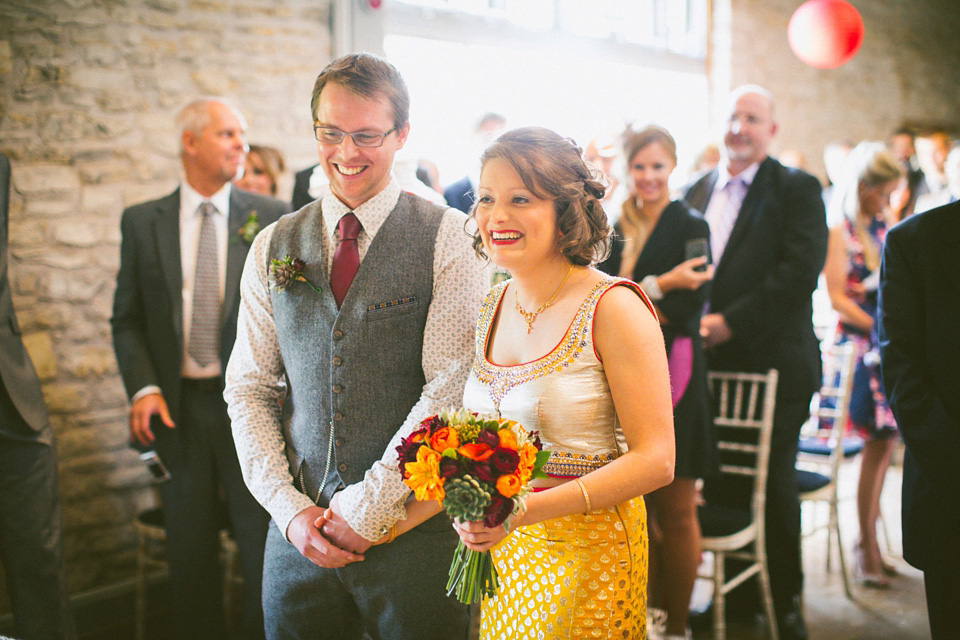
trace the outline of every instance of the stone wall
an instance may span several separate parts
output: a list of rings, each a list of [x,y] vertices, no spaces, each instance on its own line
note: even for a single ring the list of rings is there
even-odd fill
[[[134,570],[134,514],[154,501],[148,477],[127,442],[126,403],[112,351],[109,323],[119,249],[119,219],[123,207],[172,191],[178,177],[177,140],[172,114],[187,100],[200,94],[218,94],[234,100],[249,120],[251,140],[282,148],[292,169],[309,165],[317,154],[310,134],[309,95],[316,73],[330,58],[330,0],[0,0],[0,149],[10,156],[14,169],[11,220],[11,274],[15,301],[28,346],[41,375],[59,445],[69,586],[74,593],[128,579]],[[815,71],[796,60],[785,41],[786,25],[799,0],[713,0],[715,23],[728,32],[715,34],[712,68],[714,107],[731,87],[748,81],[766,85],[777,96],[781,131],[775,148],[799,147],[819,174],[822,145],[837,137],[881,139],[902,122],[954,125],[960,112],[960,73],[952,41],[960,26],[954,0],[854,0],[866,23],[867,37],[858,58],[837,71]],[[0,613],[7,608],[5,588],[0,580]]]
[[[127,443],[126,402],[112,348],[109,324],[119,253],[119,220],[123,207],[170,192],[179,180],[178,137],[172,118],[190,98],[209,93],[233,100],[248,118],[250,140],[280,147],[295,170],[315,161],[316,147],[310,131],[309,98],[316,72],[330,59],[329,3],[325,0],[1,0],[0,5],[0,149],[10,157],[14,169],[10,219],[10,274],[16,307],[27,345],[41,377],[59,447],[67,566],[72,593],[130,578],[134,567],[135,538],[131,524],[137,512],[155,501],[145,469]],[[0,613],[8,609],[4,582],[0,579]]]
[[[715,95],[725,95],[730,88],[746,83],[762,84],[774,94],[780,130],[773,148],[774,153],[787,148],[799,148],[807,158],[811,172],[823,178],[822,151],[827,142],[838,139],[887,141],[891,132],[901,125],[948,128],[955,137],[960,133],[960,67],[957,63],[955,38],[960,29],[960,9],[955,0],[850,0],[864,18],[865,38],[857,57],[836,70],[817,70],[799,61],[789,48],[785,33],[792,13],[802,3],[798,0],[713,0],[720,18],[725,14],[724,5],[732,6],[730,25],[714,25],[732,31],[730,36],[717,35],[724,48],[717,55]],[[724,106],[717,100],[715,113]]]

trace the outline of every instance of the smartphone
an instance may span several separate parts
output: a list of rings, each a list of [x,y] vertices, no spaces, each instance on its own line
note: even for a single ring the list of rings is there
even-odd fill
[[[147,466],[152,478],[153,482],[160,483],[167,481],[171,479],[169,472],[156,452],[151,450],[141,454],[140,458]]]
[[[689,260],[693,258],[709,255],[709,247],[707,239],[703,238],[695,238],[686,242],[685,249],[685,260]],[[708,262],[693,269],[696,271],[706,271]]]

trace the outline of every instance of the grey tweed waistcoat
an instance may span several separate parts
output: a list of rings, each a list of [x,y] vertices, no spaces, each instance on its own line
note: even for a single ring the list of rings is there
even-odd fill
[[[327,234],[319,201],[279,220],[271,240],[269,256],[276,259],[288,255],[305,261],[304,276],[322,291],[316,292],[304,283],[295,283],[283,292],[271,292],[276,331],[289,385],[283,413],[286,451],[291,473],[304,493],[316,501],[326,471],[328,480],[319,503],[324,507],[339,481],[353,485],[378,460],[421,394],[425,380],[422,367],[423,332],[432,296],[434,249],[443,209],[404,192],[372,241],[339,311],[329,286],[328,260],[323,250],[323,234]]]

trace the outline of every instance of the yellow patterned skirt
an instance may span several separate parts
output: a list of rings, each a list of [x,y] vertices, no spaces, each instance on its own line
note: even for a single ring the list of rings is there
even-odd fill
[[[646,639],[647,539],[645,504],[641,496],[613,507],[550,520],[517,529],[492,550],[500,585],[498,596],[483,601],[480,637],[486,640],[603,638]]]

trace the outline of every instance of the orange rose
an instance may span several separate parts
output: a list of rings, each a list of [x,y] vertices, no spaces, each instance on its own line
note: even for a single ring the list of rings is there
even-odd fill
[[[485,444],[479,443],[468,443],[461,446],[457,449],[457,452],[467,458],[476,461],[485,461],[492,455],[494,450]]]
[[[441,455],[428,447],[420,447],[417,453],[417,461],[405,463],[405,469],[408,476],[404,481],[414,491],[417,501],[430,500],[442,501],[445,495],[443,486],[445,481],[441,476],[439,470]]]
[[[456,449],[459,445],[459,441],[457,432],[454,428],[448,427],[444,427],[437,430],[430,438],[429,446],[436,451],[441,453],[451,448]]]
[[[501,447],[516,451],[518,447],[516,437],[512,430],[507,428],[505,428],[498,431],[499,442]]]
[[[496,488],[498,492],[506,498],[510,498],[519,492],[523,485],[520,477],[516,474],[509,474],[499,477],[496,483]]]
[[[531,479],[538,451],[534,445],[527,443],[518,450],[519,460],[517,471],[524,483]]]

